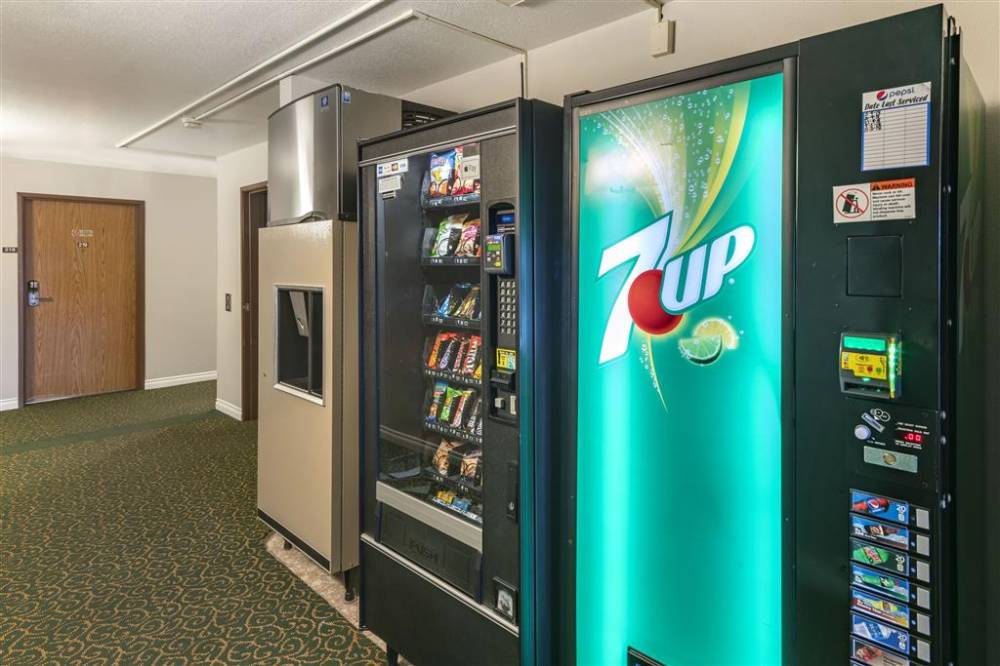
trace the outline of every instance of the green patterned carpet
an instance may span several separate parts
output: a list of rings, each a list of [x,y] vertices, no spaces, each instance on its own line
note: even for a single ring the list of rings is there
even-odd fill
[[[264,550],[267,531],[255,518],[256,429],[254,423],[239,423],[212,410],[216,386],[211,382],[165,389],[124,393],[39,405],[0,414],[0,654],[1,664],[379,664],[385,659],[379,649]]]

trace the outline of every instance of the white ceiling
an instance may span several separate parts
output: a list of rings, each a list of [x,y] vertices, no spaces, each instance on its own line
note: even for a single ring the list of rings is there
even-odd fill
[[[266,118],[279,104],[275,86],[211,118],[200,131],[183,129],[178,121],[123,151],[112,146],[311,33],[365,4],[359,1],[250,1],[216,0],[168,2],[80,2],[3,0],[0,4],[0,57],[2,129],[3,153],[52,159],[72,153],[91,156],[92,161],[117,161],[127,156],[187,170],[209,163],[211,158],[266,139]],[[327,39],[259,75],[257,82],[379,25],[413,8],[529,50],[649,8],[643,0],[530,0],[512,9],[492,0],[385,0],[380,6]],[[400,95],[510,56],[511,51],[424,21],[410,21],[304,73],[311,78],[344,83],[376,92]],[[243,87],[208,102],[199,112],[229,98]],[[512,89],[501,94],[510,98],[518,92]]]

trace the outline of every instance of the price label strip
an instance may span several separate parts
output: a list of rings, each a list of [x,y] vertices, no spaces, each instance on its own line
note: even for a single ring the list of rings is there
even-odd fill
[[[903,577],[892,574],[886,571],[880,571],[855,563],[851,563],[851,583],[855,586],[879,593],[905,603],[913,604],[928,611],[931,606],[930,589],[912,583]]]
[[[877,645],[918,659],[924,662],[929,662],[931,658],[931,649],[930,642],[920,638],[913,638],[907,631],[852,612],[851,616],[852,634]]]
[[[851,606],[853,610],[869,615],[880,621],[918,633],[929,636],[931,631],[930,615],[917,611],[911,611],[909,607],[891,600],[880,597],[862,590],[852,589],[851,594]]]
[[[867,518],[862,516],[852,514],[850,518],[851,524],[850,532],[853,536],[901,549],[915,552],[919,555],[930,556],[930,536],[916,533],[905,527]]]
[[[854,538],[850,538],[850,557],[851,561],[876,569],[912,578],[924,583],[931,583],[930,567],[929,563],[910,556],[906,553],[883,547],[873,543]]]

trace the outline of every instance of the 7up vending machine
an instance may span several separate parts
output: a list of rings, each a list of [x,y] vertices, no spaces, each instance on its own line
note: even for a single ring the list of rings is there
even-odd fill
[[[983,106],[961,57],[959,32],[938,5],[706,66],[596,92],[571,95],[566,99],[567,208],[563,401],[555,405],[563,448],[552,466],[560,540],[554,550],[552,662],[593,666],[765,666],[789,664],[904,666],[993,663],[985,654],[988,521],[997,508],[985,506],[983,264]]]

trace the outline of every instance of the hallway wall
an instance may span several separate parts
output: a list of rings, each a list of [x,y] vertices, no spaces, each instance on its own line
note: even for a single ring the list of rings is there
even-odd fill
[[[216,366],[216,324],[214,312],[216,272],[216,211],[215,178],[58,163],[7,157],[0,159],[0,237],[3,246],[18,246],[17,192],[145,200],[145,370],[147,387],[214,378]],[[18,395],[18,253],[0,254],[0,409],[16,408]]]

